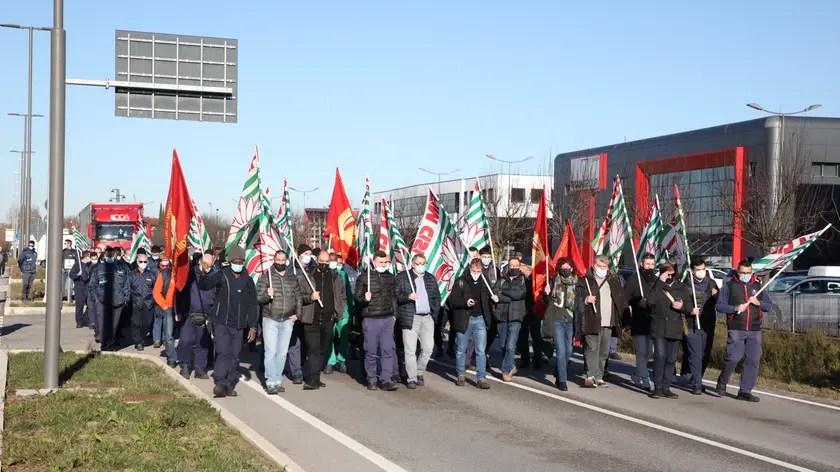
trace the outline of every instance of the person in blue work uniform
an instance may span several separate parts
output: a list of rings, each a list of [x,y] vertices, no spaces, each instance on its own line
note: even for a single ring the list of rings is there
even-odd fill
[[[88,250],[81,253],[81,259],[77,259],[73,266],[69,272],[69,276],[74,285],[75,301],[75,319],[77,328],[85,328],[92,325],[89,315],[90,307],[88,303],[88,290],[89,278],[88,273],[90,269],[91,261],[91,254]]]
[[[117,327],[123,310],[130,298],[128,271],[128,266],[117,262],[114,248],[106,248],[103,265],[96,270],[91,282],[95,287],[95,291],[97,302],[97,313],[99,317],[100,335],[100,345],[102,350],[109,350],[115,347]]]

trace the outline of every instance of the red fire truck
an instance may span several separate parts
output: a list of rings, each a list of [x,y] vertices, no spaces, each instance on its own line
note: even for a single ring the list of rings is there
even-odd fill
[[[86,206],[79,214],[80,232],[87,228],[87,234],[92,247],[102,244],[113,247],[130,248],[135,224],[143,216],[143,203],[116,203],[110,202],[108,203],[92,203]],[[152,236],[151,225],[146,223],[146,231],[149,238]]]

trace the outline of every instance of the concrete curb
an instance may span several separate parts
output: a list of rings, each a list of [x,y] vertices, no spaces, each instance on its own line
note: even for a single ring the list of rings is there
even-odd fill
[[[46,315],[46,307],[28,307],[12,306],[7,301],[4,305],[4,316],[16,316],[39,315]],[[62,315],[75,314],[75,307],[63,306],[61,312]]]
[[[162,368],[166,375],[173,379],[195,396],[208,402],[215,410],[219,411],[223,421],[236,430],[251,444],[262,452],[273,462],[280,467],[285,468],[285,472],[305,472],[303,468],[276,447],[238,418],[213,398],[202,391],[190,382],[182,377],[174,370],[168,367],[165,360],[144,354],[127,352],[102,352],[103,355],[111,355],[131,358],[150,362]],[[7,357],[7,353],[40,352],[42,350],[30,349],[17,349],[13,350],[0,350],[0,363],[4,366],[0,369],[3,388],[3,399],[5,403],[5,392]],[[73,352],[84,355],[91,352],[87,351],[75,350],[63,352]]]

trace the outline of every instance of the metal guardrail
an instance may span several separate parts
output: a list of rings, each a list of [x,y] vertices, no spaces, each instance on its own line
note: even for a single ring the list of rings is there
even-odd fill
[[[840,337],[840,293],[825,293],[815,294],[801,293],[795,294],[775,293],[771,295],[773,303],[773,309],[771,313],[765,314],[762,327],[774,329],[783,329],[798,332],[804,332],[812,328],[824,329],[829,336]]]

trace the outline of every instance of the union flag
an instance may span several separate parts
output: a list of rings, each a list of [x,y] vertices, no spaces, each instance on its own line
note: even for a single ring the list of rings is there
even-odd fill
[[[544,186],[537,214],[532,244],[532,285],[534,302],[533,315],[542,320],[545,313],[546,306],[542,299],[546,284],[549,272],[548,267],[549,263],[547,206],[546,201],[546,190]]]
[[[358,255],[356,249],[356,223],[338,167],[336,169],[335,183],[325,227],[324,237],[328,239],[337,253],[342,255],[346,263],[356,269],[358,262]]]
[[[188,251],[188,237],[192,220],[194,216],[193,206],[180,164],[177,152],[173,150],[172,166],[169,191],[164,213],[164,224],[165,254],[170,258],[173,269],[173,278],[177,289],[182,291],[187,281],[190,269]]]
[[[572,227],[571,220],[567,219],[564,234],[552,260],[550,267],[551,273],[554,276],[557,269],[556,266],[560,259],[566,257],[570,259],[573,263],[575,271],[580,277],[585,274],[586,268],[577,244]]]

